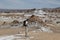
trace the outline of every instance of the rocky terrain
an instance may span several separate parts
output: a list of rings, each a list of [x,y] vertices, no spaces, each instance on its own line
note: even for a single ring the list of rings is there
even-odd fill
[[[32,40],[40,40],[40,39],[44,40],[43,38],[45,37],[45,38],[47,38],[47,36],[50,38],[51,37],[51,40],[53,40],[55,38],[55,40],[58,39],[59,40],[59,37],[57,38],[55,36],[57,36],[60,35],[59,33],[60,33],[60,8],[42,8],[42,9],[36,9],[34,8],[34,9],[24,9],[24,10],[19,10],[17,9],[17,10],[13,10],[11,9],[9,10],[9,9],[6,9],[6,10],[3,9],[0,10],[0,35],[13,35],[13,36],[11,36],[12,37],[19,33],[20,34],[21,33],[21,34],[24,34],[25,28],[23,24],[24,24],[24,21],[28,19],[28,23],[27,26],[29,30],[29,32],[28,32],[30,34],[31,37],[33,35],[36,39],[32,39]],[[40,39],[35,37],[37,37],[37,35],[40,35],[39,37],[41,37]],[[9,37],[8,39],[5,39],[5,40],[8,40],[10,38],[10,36]],[[53,37],[51,37],[53,35]],[[45,35],[45,36],[42,35]],[[4,40],[4,39],[1,39]],[[48,39],[45,39],[48,40]],[[42,33],[44,33],[42,34]],[[14,35],[15,34],[15,35]],[[32,35],[31,34],[32,34]],[[35,35],[36,34],[36,35]],[[41,34],[41,35],[40,34]],[[46,34],[46,35],[45,35]],[[34,36],[35,35],[35,36]],[[46,35],[47,35],[47,36]],[[50,36],[51,35],[51,36]],[[41,36],[42,36],[42,37]],[[46,36],[46,37],[45,36]],[[11,40],[12,40],[12,39]]]

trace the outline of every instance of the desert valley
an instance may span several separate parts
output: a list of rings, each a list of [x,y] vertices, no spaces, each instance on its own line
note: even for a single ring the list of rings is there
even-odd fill
[[[35,7],[34,9],[0,9],[0,40],[60,40],[60,7],[57,8],[42,8],[42,9],[36,9]],[[24,21],[26,21],[27,20],[28,23],[27,23],[27,26],[26,26],[28,28],[28,35],[29,37],[25,38],[25,26],[24,26]],[[30,37],[32,37],[30,38]],[[22,36],[23,36],[23,37]],[[22,38],[21,37],[22,37]]]

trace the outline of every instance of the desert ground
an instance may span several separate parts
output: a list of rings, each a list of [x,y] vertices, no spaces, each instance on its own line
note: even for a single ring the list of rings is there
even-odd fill
[[[7,13],[6,15],[5,13],[1,13],[1,15],[0,15],[0,40],[60,40],[60,14],[59,13],[52,12],[53,13],[46,12],[42,10],[35,10],[34,12],[29,12],[29,14],[25,12],[25,13],[19,13],[18,14],[16,13],[14,14],[14,13],[13,14],[11,13],[11,14],[9,14]],[[28,24],[27,24],[29,28],[28,28],[28,37],[25,37],[25,27],[23,27],[23,25],[24,23],[23,22],[28,19]],[[20,37],[22,37],[22,39]],[[19,34],[17,35],[17,34]],[[33,15],[33,16],[32,16]],[[23,35],[22,34],[23,34]],[[23,37],[22,36],[23,36]]]
[[[33,37],[34,38],[29,38],[29,40],[60,40],[60,33],[55,33],[43,32],[37,31],[37,29],[35,30],[34,28],[33,31],[29,31],[28,34],[29,37]],[[10,28],[8,29],[0,29],[0,36],[12,35],[19,34],[24,34],[23,37],[25,34],[25,28]],[[17,40],[19,39],[14,39]],[[30,30],[31,30],[31,29],[30,28]],[[24,40],[25,40],[25,39],[24,38]]]

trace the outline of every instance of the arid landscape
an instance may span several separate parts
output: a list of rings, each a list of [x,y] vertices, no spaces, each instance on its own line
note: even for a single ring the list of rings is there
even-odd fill
[[[12,10],[12,9],[0,9],[0,40],[60,40],[60,8],[58,7],[58,8],[42,8],[42,9],[36,9],[34,8],[34,9],[24,9],[23,10],[21,9],[21,10],[16,9],[16,10]],[[25,38],[25,30],[27,30],[25,29],[26,26],[28,28],[28,37]],[[27,26],[24,25],[24,21],[27,21],[27,24],[26,24]],[[22,36],[23,36],[23,37]],[[20,38],[19,37],[20,37]],[[22,38],[21,38],[22,37]],[[31,38],[30,38],[31,37]]]

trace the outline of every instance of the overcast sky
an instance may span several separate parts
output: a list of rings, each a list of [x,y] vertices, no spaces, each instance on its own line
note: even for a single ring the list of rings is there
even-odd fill
[[[31,8],[51,8],[56,7],[60,7],[60,0],[0,0],[0,8],[7,9],[5,8],[10,9],[18,9]]]

